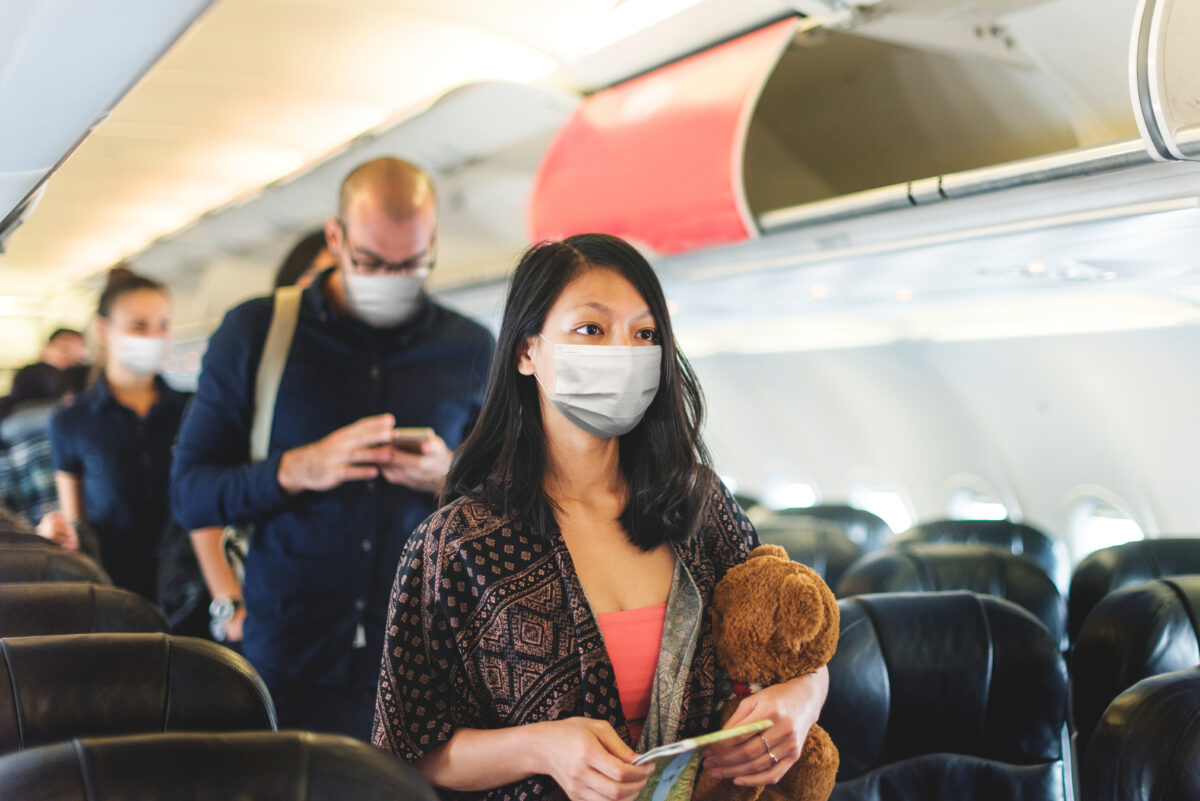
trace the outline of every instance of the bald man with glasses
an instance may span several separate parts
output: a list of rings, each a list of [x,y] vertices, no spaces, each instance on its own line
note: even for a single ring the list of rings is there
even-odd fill
[[[172,474],[173,499],[179,521],[190,529],[252,523],[255,529],[245,567],[244,597],[217,598],[243,616],[243,650],[268,683],[278,709],[280,726],[369,737],[388,598],[398,562],[410,533],[432,512],[453,454],[480,409],[494,342],[486,329],[432,301],[423,288],[436,260],[437,208],[433,183],[420,169],[400,159],[384,158],[361,164],[342,183],[337,214],[325,223],[326,242],[338,261],[302,293],[295,332],[281,377],[266,459],[252,463],[249,443],[254,411],[256,376],[275,308],[271,298],[258,298],[231,310],[211,339],[195,398],[179,434]]]

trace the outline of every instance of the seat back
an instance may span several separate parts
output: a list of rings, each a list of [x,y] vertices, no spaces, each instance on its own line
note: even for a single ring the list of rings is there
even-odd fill
[[[0,637],[98,633],[167,632],[167,622],[159,609],[133,592],[118,588],[88,583],[55,582],[0,584]]]
[[[0,528],[0,551],[14,546],[23,547],[38,547],[59,548],[57,544],[28,530],[13,530]]]
[[[1200,631],[1197,614],[1200,610],[1200,574],[1160,579],[1125,587],[1107,595],[1094,607],[1081,627],[1071,655],[1072,708],[1078,736],[1078,753],[1085,754],[1091,733],[1109,705],[1119,694],[1144,678],[1200,665]]]
[[[851,541],[857,545],[865,552],[871,552],[886,545],[893,538],[893,532],[884,520],[871,512],[846,505],[834,504],[825,504],[801,508],[781,510],[775,514],[782,516],[801,516],[819,519],[836,525],[844,531]]]
[[[1030,611],[1060,640],[1060,645],[1065,647],[1065,607],[1059,592],[1047,575],[1035,564],[993,546],[966,544],[936,544],[908,543],[867,555],[848,570],[837,587],[837,597],[886,592],[933,592],[963,590],[1004,598]]]
[[[820,575],[831,587],[835,586],[847,568],[860,557],[862,550],[838,526],[819,519],[800,516],[771,517],[759,523],[756,528],[762,543],[779,545],[787,551],[791,560],[807,565]]]
[[[245,659],[226,648],[199,639],[158,634],[85,634],[0,639],[0,753],[81,737],[180,731],[270,730],[276,727],[274,707],[264,683]]]
[[[84,554],[61,549],[56,546],[48,547],[41,544],[33,544],[28,546],[11,546],[0,549],[0,583],[57,582],[89,582],[111,586],[112,581],[102,567]]]
[[[1038,565],[1051,579],[1061,591],[1066,589],[1070,575],[1069,559],[1064,546],[1058,545],[1043,532],[1029,525],[1008,520],[942,520],[916,526],[903,533],[897,538],[897,542],[956,543],[991,545],[1025,558]]]
[[[1071,582],[1068,600],[1068,633],[1073,643],[1089,613],[1104,596],[1121,587],[1165,576],[1192,574],[1200,574],[1200,538],[1175,538],[1139,541],[1097,550],[1084,558],[1075,569]]]
[[[1057,641],[1035,617],[1009,601],[967,592],[863,595],[839,601],[841,616],[839,648],[829,666],[830,688],[820,721],[840,751],[841,763],[833,797],[836,801],[917,798],[927,801],[958,799],[1066,798],[1069,787],[1062,746],[1068,681]]]
[[[298,732],[224,734],[165,734],[79,740],[41,747],[0,758],[0,797],[46,801],[124,801],[128,799],[171,799],[175,801],[296,801],[436,801],[436,797],[414,768],[368,744],[345,737]]]
[[[1200,700],[1200,668],[1194,667],[1142,680],[1118,696],[1110,705],[1096,728],[1083,765],[1081,788],[1083,801],[1189,801],[1200,798]]]

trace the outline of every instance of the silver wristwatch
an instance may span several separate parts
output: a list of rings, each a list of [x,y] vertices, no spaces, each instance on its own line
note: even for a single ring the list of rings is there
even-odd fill
[[[228,625],[233,619],[243,604],[241,598],[226,597],[214,598],[209,607],[210,619],[210,631],[214,639],[218,642],[226,642]]]

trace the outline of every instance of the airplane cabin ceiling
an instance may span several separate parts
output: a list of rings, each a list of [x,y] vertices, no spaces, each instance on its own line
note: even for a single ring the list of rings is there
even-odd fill
[[[193,222],[203,214],[256,195],[264,186],[304,171],[364,133],[381,130],[419,110],[454,86],[480,80],[533,82],[554,90],[584,90],[616,81],[729,34],[789,13],[782,0],[630,0],[614,8],[609,0],[219,0],[148,73],[54,175],[36,212],[12,237],[0,263],[5,292],[34,300],[55,294]],[[32,147],[40,132],[29,128],[11,148]],[[655,36],[652,47],[638,36]],[[81,35],[64,22],[62,30]]]

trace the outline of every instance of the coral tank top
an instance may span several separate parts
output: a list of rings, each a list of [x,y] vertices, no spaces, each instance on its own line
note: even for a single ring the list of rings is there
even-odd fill
[[[664,628],[666,603],[635,609],[596,615],[614,669],[617,688],[632,740],[636,745],[649,710],[654,676]]]

